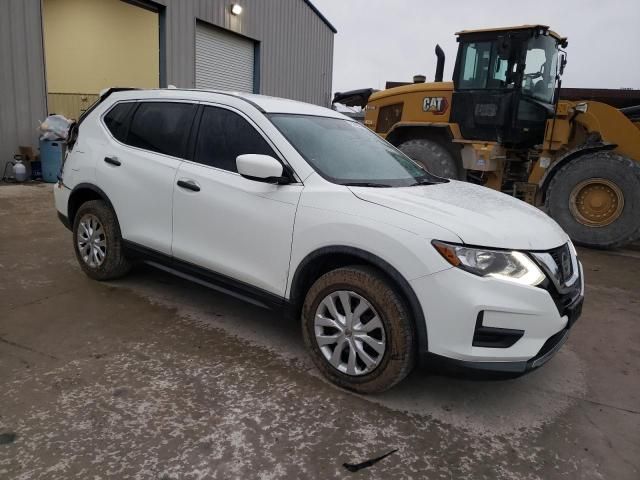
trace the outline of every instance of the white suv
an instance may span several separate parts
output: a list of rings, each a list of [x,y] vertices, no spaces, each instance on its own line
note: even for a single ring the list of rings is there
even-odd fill
[[[112,88],[71,130],[68,154],[55,189],[55,203],[61,219],[73,232],[73,245],[80,265],[89,277],[104,281],[124,275],[136,259],[264,307],[283,310],[301,318],[304,340],[317,367],[335,384],[363,393],[384,391],[403,379],[416,364],[446,363],[467,368],[520,374],[540,366],[558,350],[581,311],[584,287],[582,268],[567,234],[544,213],[518,200],[483,187],[435,177],[366,128],[335,111],[303,103],[257,95],[174,89],[116,91]]]

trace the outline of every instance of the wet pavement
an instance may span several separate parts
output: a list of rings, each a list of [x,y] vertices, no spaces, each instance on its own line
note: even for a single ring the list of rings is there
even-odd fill
[[[591,479],[639,479],[640,471],[640,251],[632,249],[614,252],[580,251],[587,279],[587,297],[583,313],[566,345],[545,367],[521,378],[507,381],[473,381],[416,371],[399,386],[382,395],[363,397],[339,389],[322,380],[305,354],[298,323],[144,266],[118,282],[99,283],[86,278],[74,260],[70,233],[56,220],[50,185],[26,186],[0,186],[0,478],[132,478],[137,479],[276,478]],[[381,456],[394,449],[398,450],[379,462],[352,474],[343,465]]]

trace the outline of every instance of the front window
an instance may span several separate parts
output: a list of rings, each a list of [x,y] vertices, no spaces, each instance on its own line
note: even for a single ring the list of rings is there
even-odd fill
[[[499,41],[486,41],[463,43],[462,48],[462,54],[457,88],[463,90],[486,89],[515,89],[515,83],[518,72],[518,62],[525,61],[521,84],[523,94],[546,103],[552,103],[554,98],[558,58],[557,42],[552,36],[540,35],[521,42],[514,40],[512,49],[498,47]],[[520,48],[526,52],[520,61],[519,57]]]
[[[558,57],[558,52],[555,39],[549,36],[538,36],[529,40],[527,44],[526,63],[522,84],[522,93],[547,103],[552,103],[554,97]]]
[[[270,114],[270,119],[286,138],[318,173],[330,181],[344,185],[380,187],[399,187],[441,182],[446,180],[433,176],[394,147],[360,124],[352,121],[336,118],[301,115],[281,114]]]
[[[503,88],[508,85],[508,80],[509,58],[503,53],[499,52],[494,42],[476,42],[464,44],[462,56],[462,72],[458,88],[463,89],[494,89]]]
[[[237,172],[236,158],[243,154],[259,154],[268,155],[277,158],[275,153],[256,129],[244,118],[235,112],[222,108],[210,106],[204,106],[195,148],[195,161],[198,163],[233,172]]]

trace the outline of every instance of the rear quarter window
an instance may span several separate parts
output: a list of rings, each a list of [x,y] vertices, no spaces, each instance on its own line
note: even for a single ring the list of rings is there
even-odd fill
[[[115,138],[121,142],[126,143],[126,139],[129,126],[130,118],[136,104],[132,102],[120,103],[115,105],[104,117],[104,122],[107,128]]]

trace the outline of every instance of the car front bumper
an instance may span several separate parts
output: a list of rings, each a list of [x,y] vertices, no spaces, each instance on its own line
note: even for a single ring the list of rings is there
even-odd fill
[[[422,365],[441,364],[458,367],[468,370],[515,373],[523,373],[539,367],[548,361],[567,340],[570,329],[580,315],[584,298],[584,283],[582,266],[578,261],[579,277],[571,294],[560,295],[551,288],[525,286],[490,278],[484,278],[453,268],[413,280],[411,284],[423,309],[427,330],[427,345],[419,352]],[[480,340],[482,330],[497,334],[488,337],[494,343]]]

